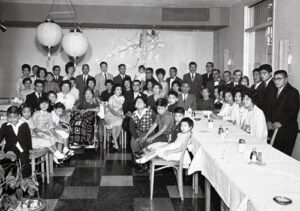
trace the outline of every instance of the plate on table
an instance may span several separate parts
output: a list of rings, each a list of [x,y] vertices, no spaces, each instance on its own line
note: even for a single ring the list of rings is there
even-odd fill
[[[287,205],[292,203],[292,199],[289,198],[284,196],[277,196],[273,197],[273,200],[277,203],[281,205]]]

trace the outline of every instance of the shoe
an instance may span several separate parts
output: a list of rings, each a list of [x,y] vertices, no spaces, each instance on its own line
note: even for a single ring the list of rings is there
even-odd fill
[[[55,156],[53,157],[56,157],[58,159],[63,159],[64,158],[64,154],[60,153],[62,152],[56,151],[55,151],[53,155]]]
[[[58,159],[55,157],[53,157],[53,161],[57,164],[59,165],[63,163],[63,160],[62,159]]]
[[[142,165],[142,167],[140,169],[136,170],[138,173],[142,173],[148,171],[148,166],[146,165]]]
[[[65,155],[64,160],[63,158],[64,161],[69,160],[72,156],[71,152],[69,150]]]

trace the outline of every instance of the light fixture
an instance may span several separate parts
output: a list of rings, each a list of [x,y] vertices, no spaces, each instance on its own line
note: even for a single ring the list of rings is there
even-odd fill
[[[4,25],[3,21],[0,21],[0,29],[2,32],[6,32],[7,30],[6,26]]]

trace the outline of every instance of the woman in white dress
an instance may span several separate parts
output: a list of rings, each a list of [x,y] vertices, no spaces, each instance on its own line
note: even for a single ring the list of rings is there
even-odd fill
[[[249,90],[245,91],[243,99],[244,107],[248,110],[247,115],[244,119],[240,120],[242,121],[242,129],[254,136],[264,141],[267,141],[268,130],[267,129],[266,120],[263,111],[255,105],[257,94],[256,90],[251,89],[247,89]]]
[[[161,146],[150,151],[147,151],[142,157],[142,158],[136,160],[137,163],[145,163],[152,159],[156,157],[159,157],[165,160],[170,161],[179,161],[182,151],[185,150],[185,147],[191,136],[191,131],[194,125],[193,120],[187,117],[186,117],[182,119],[180,123],[181,133],[178,134],[177,138],[174,142],[170,143],[161,144]],[[183,163],[184,165],[188,165],[191,161],[188,153],[186,151],[185,153]]]
[[[71,77],[74,77],[75,70],[75,66],[73,62],[68,62],[65,66],[65,70],[66,74],[63,78],[63,80],[70,80]]]
[[[217,119],[221,119],[230,121],[231,119],[232,112],[234,101],[233,97],[233,93],[231,89],[225,89],[224,91],[223,89],[223,94],[225,102],[225,104],[224,102],[220,111],[217,115],[215,114],[213,114],[213,118]]]
[[[75,98],[73,94],[70,93],[70,91],[71,85],[69,81],[63,81],[61,84],[61,92],[57,93],[57,96],[56,103],[59,102],[63,103],[65,105],[66,109],[66,111],[71,111],[74,106],[75,102]]]
[[[122,86],[117,84],[114,88],[114,95],[109,98],[108,103],[109,110],[106,114],[104,119],[106,126],[112,130],[113,144],[113,148],[117,150],[119,149],[119,145],[117,140],[119,136],[122,129],[122,123],[125,116],[124,117],[123,110],[123,104],[125,100],[125,99],[122,95]]]
[[[241,123],[241,119],[243,119],[246,115],[247,117],[247,109],[245,109],[242,99],[243,94],[245,91],[245,87],[239,85],[234,88],[234,98],[235,102],[233,105],[232,111],[231,120],[234,125],[236,125],[241,128],[242,124]]]

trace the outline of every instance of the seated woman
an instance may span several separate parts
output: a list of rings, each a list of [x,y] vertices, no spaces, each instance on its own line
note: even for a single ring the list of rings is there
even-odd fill
[[[230,88],[228,89],[224,89],[223,94],[225,101],[225,102],[222,106],[221,111],[216,114],[211,114],[213,115],[212,117],[216,119],[222,119],[226,120],[231,121],[231,118],[234,101],[233,98],[233,93],[231,89]]]
[[[155,114],[151,109],[147,108],[147,104],[145,99],[142,97],[138,96],[135,100],[135,105],[136,111],[134,111],[130,119],[129,124],[129,129],[132,136],[131,141],[131,147],[133,154],[134,155],[141,150],[141,146],[140,142],[139,142],[142,137],[144,137],[152,125],[155,120],[156,115]]]
[[[244,107],[248,110],[247,115],[245,118],[241,120],[242,124],[242,129],[254,136],[264,141],[267,141],[268,130],[267,129],[266,120],[264,114],[262,110],[256,106],[257,93],[256,90],[250,89],[249,89],[245,91],[243,99]]]
[[[132,91],[132,83],[131,79],[127,77],[127,78],[125,77],[123,81],[122,87],[123,89],[123,96],[127,95],[127,93],[131,93]]]
[[[217,86],[215,86],[213,90],[214,90],[214,96],[213,101],[214,99],[213,106],[213,111],[216,113],[218,113],[221,109],[223,105],[223,101],[221,97],[221,87]]]
[[[125,100],[123,96],[122,95],[122,86],[120,85],[116,85],[113,90],[114,94],[114,95],[109,98],[108,105],[109,109],[105,116],[104,121],[108,128],[111,128],[112,132],[113,142],[113,148],[117,150],[119,149],[118,138],[122,129],[122,124],[123,120],[125,117],[123,113],[123,104]]]
[[[148,96],[146,97],[148,97],[152,95],[153,95],[153,84],[152,80],[147,79],[145,84],[146,84],[147,89],[142,92]]]
[[[239,127],[243,126],[241,124],[241,119],[243,119],[246,115],[247,117],[247,111],[244,106],[242,99],[243,95],[247,88],[241,85],[236,85],[238,86],[234,87],[234,99],[235,103],[233,105],[231,119],[232,123]]]
[[[77,144],[84,145],[89,145],[93,144],[94,132],[94,127],[96,119],[96,112],[100,111],[99,110],[99,107],[98,102],[95,97],[93,90],[89,88],[87,88],[84,93],[84,97],[82,101],[76,107],[71,114],[70,126],[70,130],[69,143],[72,144],[79,145]]]
[[[34,91],[32,88],[32,81],[28,76],[26,79],[25,77],[22,81],[22,83],[24,87],[24,89],[20,90],[18,98],[19,98],[25,102],[26,100],[26,96],[29,94],[33,93]]]
[[[106,89],[107,90],[105,90],[101,93],[100,100],[103,102],[108,102],[109,98],[113,95],[113,81],[109,79],[108,80],[107,79],[105,83]]]
[[[161,98],[162,86],[160,83],[156,83],[158,84],[154,84],[153,87],[153,95],[149,96],[148,99],[148,107],[152,109],[155,113],[157,113],[155,105],[157,99]]]
[[[179,161],[181,156],[182,151],[186,149],[185,146],[187,146],[187,141],[190,141],[191,133],[194,124],[193,120],[187,117],[186,117],[181,120],[180,125],[181,131],[177,136],[176,140],[174,142],[161,144],[160,147],[156,148],[153,150],[149,149],[141,158],[136,160],[137,163],[145,163],[154,158],[157,157],[161,158],[168,161]],[[191,161],[188,153],[186,152],[185,151],[184,159],[183,161],[184,165],[188,165]]]
[[[169,89],[168,84],[164,79],[166,72],[163,68],[160,68],[156,70],[156,74],[158,79],[158,83],[160,83],[162,87],[161,93],[161,97],[164,98],[166,98],[169,90],[167,89]]]
[[[176,81],[173,81],[171,85],[172,89],[173,90],[177,92],[179,94],[181,94],[181,83],[180,82],[175,80]]]
[[[59,102],[63,103],[65,105],[66,109],[66,111],[71,111],[75,104],[75,99],[74,95],[70,93],[71,85],[69,81],[62,81],[61,86],[61,92],[57,93],[57,98],[56,103]]]
[[[98,90],[96,90],[96,82],[95,78],[91,77],[93,78],[88,78],[86,84],[87,82],[87,87],[91,89],[91,91],[92,89],[95,97],[95,99],[100,100],[100,94]]]

